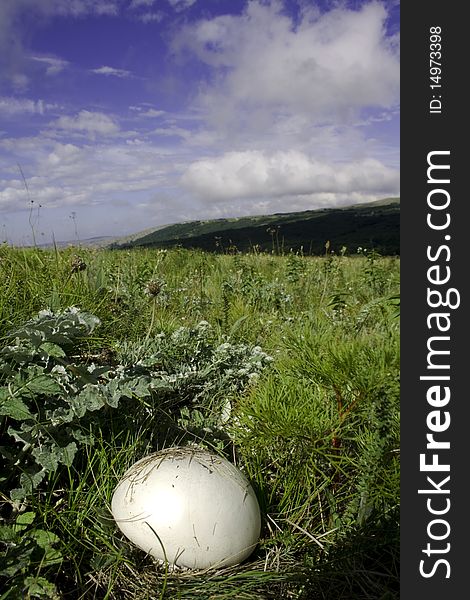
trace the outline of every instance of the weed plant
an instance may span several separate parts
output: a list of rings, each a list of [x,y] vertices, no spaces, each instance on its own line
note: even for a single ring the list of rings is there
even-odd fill
[[[181,249],[116,251],[71,248],[63,250],[17,249],[0,246],[0,504],[0,598],[115,599],[300,599],[398,599],[399,415],[399,260],[365,249],[356,254],[313,257],[293,252],[278,256],[261,252],[214,254]],[[197,572],[167,571],[130,544],[117,530],[109,510],[113,490],[124,471],[141,456],[167,446],[190,443],[209,448],[234,461],[252,481],[262,509],[263,527],[259,546],[244,564],[219,571]]]

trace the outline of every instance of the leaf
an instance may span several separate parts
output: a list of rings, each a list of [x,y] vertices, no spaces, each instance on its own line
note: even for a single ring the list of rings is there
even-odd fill
[[[23,340],[29,342],[35,349],[40,345],[44,338],[44,334],[40,331],[35,330],[25,326],[23,329],[18,330],[16,334],[18,339],[19,340]]]
[[[49,447],[44,446],[40,448],[33,448],[32,454],[38,464],[43,467],[44,471],[52,472],[56,470],[58,466],[59,462],[59,457],[56,451]]]
[[[13,526],[1,525],[0,526],[0,542],[8,543],[9,542],[13,542],[17,539],[17,535]]]
[[[21,424],[19,429],[16,429],[10,426],[7,430],[8,435],[14,437],[15,441],[25,444],[25,445],[33,443],[34,435],[32,431],[35,427],[35,425],[29,425],[28,422],[23,421]]]
[[[62,387],[59,384],[53,377],[49,375],[44,374],[38,376],[31,380],[27,381],[25,385],[29,391],[36,394],[45,395],[54,395],[61,394],[63,391]]]
[[[63,407],[61,406],[50,413],[50,420],[52,425],[56,426],[64,423],[68,423],[74,420],[75,416],[75,411],[68,407]]]
[[[95,384],[87,384],[73,400],[71,403],[77,416],[81,417],[88,411],[97,411],[105,405],[105,400],[99,386]]]
[[[0,415],[8,416],[16,420],[22,420],[35,418],[30,412],[28,407],[20,398],[13,396],[7,388],[0,388]]]
[[[34,356],[35,352],[33,348],[30,349],[23,346],[17,345],[15,346],[7,346],[2,349],[0,353],[5,361],[21,364],[25,364],[31,362]]]
[[[142,376],[122,380],[116,379],[110,381],[107,386],[107,391],[109,391],[109,395],[106,402],[112,407],[117,407],[120,399],[124,397],[131,399],[134,397],[142,398],[151,396],[149,389],[150,382],[149,377]]]
[[[85,434],[79,429],[75,429],[67,428],[67,434],[75,439],[79,444],[83,444],[89,446],[94,445],[95,438],[93,434],[89,433]]]
[[[16,371],[8,364],[6,362],[0,362],[0,375],[3,375],[10,376],[14,375]],[[0,356],[0,361],[1,361],[1,357]]]
[[[37,463],[46,471],[51,472],[55,471],[61,462],[67,466],[71,466],[75,455],[77,451],[77,447],[75,442],[71,442],[66,447],[50,446],[43,446],[40,448],[33,448],[32,453]]]
[[[15,532],[20,532],[25,530],[30,525],[34,522],[36,515],[33,511],[29,511],[24,513],[19,514],[13,527]]]
[[[31,557],[37,547],[35,543],[30,538],[22,541],[19,545],[9,549],[7,552],[0,552],[0,576],[12,577],[27,567],[31,564]]]
[[[10,491],[10,497],[12,501],[16,503],[20,502],[34,490],[44,478],[46,473],[44,469],[40,470],[31,472],[25,472],[21,473],[20,478],[20,488],[15,488]]]
[[[24,586],[28,591],[29,597],[33,596],[37,596],[47,598],[51,600],[58,599],[57,590],[54,584],[50,582],[43,577],[27,577],[24,582]]]
[[[31,537],[35,539],[37,543],[41,548],[46,549],[53,544],[57,543],[61,540],[57,535],[51,532],[40,529],[36,529],[30,533]]]
[[[36,529],[28,533],[30,537],[35,540],[38,546],[45,551],[44,557],[42,561],[43,565],[49,565],[56,564],[62,560],[62,555],[60,551],[52,547],[53,544],[57,543],[61,540],[56,534],[40,529]]]
[[[75,455],[77,451],[77,446],[74,442],[70,442],[66,447],[60,448],[60,462],[69,467],[72,465]]]
[[[44,349],[44,343],[51,343],[58,346],[64,345],[68,346],[78,339],[88,335],[100,324],[100,320],[95,316],[90,313],[84,312],[75,307],[71,307],[60,313],[55,314],[49,311],[41,311],[38,316],[28,322],[16,331],[14,333],[18,338],[30,343],[35,348],[42,346]],[[50,348],[54,354],[50,353],[51,356],[61,356],[58,350]]]
[[[95,328],[100,325],[101,322],[99,318],[92,314],[81,310],[78,314],[78,318],[80,323],[85,324],[88,330],[87,332],[88,334],[92,333]]]
[[[80,364],[69,364],[66,369],[71,372],[75,378],[75,382],[80,385],[80,387],[84,386],[88,384],[97,384],[98,381],[102,374],[109,370],[109,367],[96,367],[91,372],[86,365]]]
[[[44,351],[48,356],[56,358],[61,358],[66,357],[66,354],[62,348],[57,344],[50,342],[44,342],[39,349]]]

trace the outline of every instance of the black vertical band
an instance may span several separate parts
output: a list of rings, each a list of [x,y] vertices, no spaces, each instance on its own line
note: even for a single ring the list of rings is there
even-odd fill
[[[467,507],[469,500],[466,482],[470,469],[466,466],[470,436],[470,400],[466,378],[470,368],[467,364],[467,341],[470,331],[468,308],[468,274],[467,261],[470,256],[467,208],[470,201],[463,182],[469,170],[465,164],[468,151],[465,147],[468,125],[464,88],[468,74],[467,25],[461,3],[430,0],[424,3],[406,2],[401,7],[401,261],[402,268],[401,353],[402,476],[401,499],[401,597],[405,600],[423,597],[427,600],[462,597],[466,595],[468,548],[470,529]]]

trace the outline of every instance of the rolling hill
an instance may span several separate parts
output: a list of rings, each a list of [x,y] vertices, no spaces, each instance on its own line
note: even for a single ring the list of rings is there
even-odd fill
[[[305,254],[323,254],[325,250],[325,242],[330,241],[330,251],[339,252],[345,246],[348,252],[356,252],[357,247],[373,248],[385,255],[398,255],[400,251],[400,198],[387,198],[373,202],[337,208],[320,209],[269,215],[184,222],[146,230],[128,237],[115,240],[107,247],[117,249],[141,247],[168,248],[174,247],[195,248],[213,252],[226,252],[231,250],[248,251],[256,247],[261,251],[297,251],[302,249]]]

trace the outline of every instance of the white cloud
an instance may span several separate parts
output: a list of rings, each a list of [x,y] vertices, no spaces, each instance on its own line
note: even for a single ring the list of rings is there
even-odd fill
[[[136,194],[155,195],[160,186],[168,185],[174,174],[175,165],[174,156],[164,149],[141,141],[130,140],[107,143],[96,142],[89,144],[62,143],[44,135],[33,138],[8,139],[0,140],[0,154],[3,164],[11,163],[3,172],[8,174],[2,180],[0,171],[0,210],[9,211],[28,210],[29,204],[23,181],[16,164],[21,164],[32,200],[49,209],[71,206],[110,204],[117,198],[126,198]]]
[[[22,203],[25,204],[25,199],[27,199],[27,195],[24,187],[19,180],[0,180],[0,211],[5,211],[12,210]]]
[[[94,10],[98,15],[105,15],[116,16],[119,12],[119,2],[113,1],[99,1],[95,3]]]
[[[89,14],[106,15],[114,16],[118,14],[121,0],[43,0],[39,5],[34,7],[38,10],[42,12],[46,15],[73,16],[77,17]],[[34,0],[22,0],[26,5],[35,4],[39,4]]]
[[[2,0],[0,14],[2,14],[6,20],[12,21],[16,15],[22,12],[28,12],[31,14],[39,14],[44,17],[59,16],[65,16],[80,17],[88,14],[105,15],[114,15],[118,14],[122,0],[41,0],[39,3],[38,0]]]
[[[129,110],[135,113],[138,117],[149,118],[155,118],[160,117],[168,113],[163,110],[152,108],[150,104],[143,103],[140,105],[133,105],[129,106]]]
[[[282,12],[283,3],[252,1],[241,16],[224,15],[187,25],[174,42],[174,51],[189,50],[202,61],[218,71],[199,96],[199,104],[211,113],[214,121],[221,125],[229,123],[236,127],[241,124],[263,128],[269,127],[275,114],[307,114],[315,123],[334,122],[351,122],[363,107],[391,108],[399,101],[399,58],[386,38],[384,25],[387,14],[383,4],[371,2],[357,11],[336,9],[322,15],[308,13],[297,27]]]
[[[184,10],[190,7],[194,4],[195,4],[197,0],[168,0],[169,4],[173,7],[173,9],[179,12]]]
[[[111,135],[119,132],[119,126],[107,115],[103,113],[83,110],[74,116],[63,116],[50,124],[50,127],[68,131],[74,131],[85,132],[90,135],[98,134],[103,135]]]
[[[29,78],[22,73],[15,73],[11,75],[11,83],[14,91],[18,93],[22,93],[26,92],[29,86]],[[1,80],[1,74],[0,78]],[[1,73],[1,68],[0,72]]]
[[[109,66],[102,66],[102,67],[90,70],[92,73],[100,75],[110,76],[114,76],[120,78],[127,78],[132,76],[131,72],[126,70],[114,68]]]
[[[154,118],[159,117],[165,114],[166,114],[166,112],[162,110],[149,109],[148,111],[142,112],[139,113],[139,116],[146,118]]]
[[[146,7],[151,6],[157,1],[155,0],[132,0],[131,4],[130,4],[129,8],[133,9],[138,8],[144,6]]]
[[[190,138],[192,134],[189,130],[179,127],[175,125],[171,125],[166,127],[160,127],[153,130],[152,133],[159,136],[170,137],[178,137],[186,140]]]
[[[46,161],[51,167],[55,167],[59,165],[72,164],[79,158],[82,151],[79,147],[73,144],[68,143],[64,144],[56,143],[53,149],[47,156]]]
[[[20,98],[4,96],[0,96],[0,113],[7,116],[20,115],[25,113],[41,115],[44,115],[47,110],[58,108],[55,104],[46,103],[41,99],[37,100],[33,100],[25,98]]]
[[[163,13],[159,12],[155,13],[156,12],[148,12],[141,15],[140,14],[137,18],[145,24],[162,21],[165,15]]]
[[[59,73],[65,69],[69,64],[69,62],[58,58],[47,57],[31,56],[31,60],[47,65],[46,70],[46,75],[55,75]]]
[[[156,22],[160,22],[166,15],[162,12],[154,12],[146,10],[155,4],[158,0],[132,0],[131,4],[129,5],[129,9],[137,11],[144,8],[145,12],[136,14],[135,18],[142,22],[146,24]]]
[[[39,114],[43,114],[43,101],[35,101],[28,99],[19,99],[11,97],[0,97],[0,113],[8,116],[18,114],[26,113]]]
[[[369,193],[382,194],[397,193],[399,184],[399,171],[387,167],[375,159],[366,159],[359,161],[335,164],[320,162],[298,151],[279,152],[269,155],[256,151],[244,152],[229,152],[218,158],[200,160],[191,164],[184,174],[181,181],[183,186],[200,197],[213,201],[220,201],[243,198],[266,198],[317,194],[322,193],[338,194]]]

